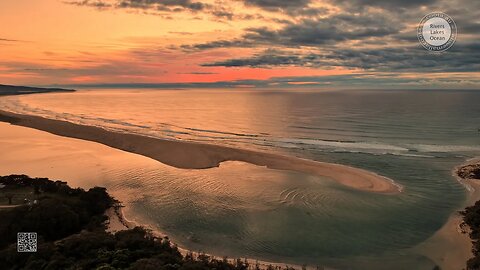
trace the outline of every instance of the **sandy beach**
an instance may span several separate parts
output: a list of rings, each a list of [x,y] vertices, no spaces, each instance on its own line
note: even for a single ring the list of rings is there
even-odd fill
[[[94,179],[110,178],[103,172],[117,166],[126,167],[130,166],[135,167],[158,167],[158,162],[152,159],[111,148],[97,143],[52,135],[46,132],[0,122],[0,152],[4,155],[0,155],[0,175],[17,174],[26,174],[33,177],[47,177],[51,179],[65,179],[73,187],[89,188],[98,185]],[[152,231],[155,236],[161,238],[168,235],[164,233],[137,216],[134,216],[127,202],[125,207],[115,206],[108,209],[104,214],[108,216],[107,231],[112,233],[133,228],[137,226],[142,226]],[[138,194],[109,192],[118,199],[128,201],[133,197],[138,197]],[[279,262],[270,262],[251,259],[250,262],[258,262],[260,266],[265,268],[269,265],[282,267],[286,265]],[[191,251],[179,246],[179,249],[183,255]],[[296,266],[298,270],[302,266]],[[224,257],[216,257],[222,259]]]
[[[109,232],[114,233],[135,228],[136,226],[140,226],[150,230],[155,237],[160,238],[169,237],[164,233],[159,231],[152,227],[147,224],[139,224],[133,221],[127,219],[124,214],[121,207],[117,205],[112,207],[108,209],[105,213],[108,219],[106,223],[106,231]],[[291,264],[287,264],[279,262],[274,262],[266,261],[255,259],[251,259],[245,258],[252,264],[254,264],[262,269],[267,269],[271,266],[281,269],[286,266],[292,267],[294,269],[304,269],[314,270],[319,268],[311,266],[306,266]],[[197,257],[200,253],[177,246],[178,249],[184,257],[188,254],[192,254]],[[226,258],[222,256],[216,256],[213,254],[208,254],[208,256],[211,256],[219,260],[227,259],[230,263],[234,264],[237,258]],[[324,270],[335,270],[335,268],[323,267]],[[172,244],[176,245],[175,243]]]
[[[44,131],[6,123],[0,121],[0,150],[3,154],[0,160],[0,174],[25,174],[35,177],[48,177],[52,179],[68,179],[68,183],[73,187],[80,187],[87,188],[97,185],[93,179],[103,179],[108,182],[109,176],[103,171],[109,171],[111,166],[120,167],[157,167],[158,161],[143,156],[126,152],[94,142],[62,136],[56,136]],[[132,210],[127,204],[125,208],[111,208],[105,213],[108,218],[107,231],[114,232],[129,229],[140,225],[152,230],[157,237],[163,237],[167,234],[151,226],[143,219],[137,216],[133,217]],[[116,198],[127,201],[139,195],[126,192],[119,194],[112,192]],[[271,265],[284,266],[284,264],[264,261],[257,261],[264,266]],[[185,254],[190,251],[180,247],[181,252]],[[5,116],[1,119],[5,121]]]
[[[446,223],[430,238],[413,249],[430,258],[443,269],[465,269],[466,261],[472,257],[472,243],[468,233],[469,229],[467,225],[463,223],[463,218],[459,212],[468,206],[474,205],[476,201],[480,200],[480,181],[475,179],[462,179],[456,174],[456,170],[461,166],[478,162],[478,157],[467,161],[453,169],[452,173],[456,179],[466,187],[467,191],[467,197],[461,207],[451,215]]]
[[[388,194],[394,194],[401,191],[401,187],[392,180],[368,171],[343,165],[321,162],[274,154],[220,146],[180,141],[172,141],[131,134],[119,133],[92,126],[85,126],[63,121],[48,119],[36,116],[15,114],[10,112],[0,111],[0,120],[15,125],[33,128],[57,135],[96,142],[118,149],[152,158],[160,162],[177,168],[190,169],[201,169],[218,167],[221,162],[228,161],[241,161],[260,166],[265,166],[272,169],[297,171],[330,178],[346,186],[360,190]]]
[[[103,162],[122,164],[126,163],[135,164],[139,166],[152,166],[157,162],[153,159],[147,158],[140,155],[134,155],[105,146],[106,143],[93,143],[86,140],[67,138],[68,137],[100,136],[99,140],[107,138],[111,132],[91,127],[85,127],[88,130],[71,135],[55,136],[49,133],[58,133],[75,132],[83,127],[64,122],[40,118],[40,121],[46,121],[46,132],[24,127],[30,125],[35,126],[39,125],[36,117],[30,116],[21,116],[5,113],[0,115],[3,121],[14,122],[17,126],[6,123],[0,123],[0,128],[2,132],[0,148],[4,154],[0,168],[0,172],[4,174],[13,173],[25,173],[34,176],[46,176],[52,178],[67,179],[75,186],[91,186],[95,183],[88,183],[89,179],[101,177],[102,170],[92,170],[88,173],[95,171],[96,176],[77,170],[83,167],[94,167]],[[443,269],[462,269],[467,259],[471,257],[471,243],[469,237],[461,231],[461,217],[455,212],[444,226],[428,240],[414,248],[420,253],[430,258]],[[229,150],[234,150],[235,157],[243,157],[241,150],[196,144],[183,142],[178,142],[180,149],[187,146],[194,146],[195,151],[203,150],[205,155],[211,155],[208,163],[193,163],[200,168],[209,168],[205,164],[215,167],[221,162],[222,158],[214,154]],[[112,209],[107,213],[110,218],[110,231],[116,231],[126,229],[137,224],[143,224],[142,220],[129,221],[125,226],[123,213],[118,214]],[[470,205],[480,198],[480,186],[475,180],[460,180],[472,187],[464,206]],[[351,177],[353,172],[359,173],[365,171],[339,165],[317,162],[325,165],[317,173],[321,175],[331,167],[334,172],[338,172],[338,168],[348,168],[347,172],[343,172],[342,177]],[[126,151],[136,153],[135,146],[122,139],[123,134],[114,134],[115,144],[120,144]],[[318,163],[299,158],[294,165],[301,165],[300,168],[291,168],[286,165],[286,169],[300,171],[302,167],[313,171],[312,165]],[[180,156],[161,163],[170,162],[184,168],[189,157]],[[254,162],[269,162],[277,155],[254,153],[261,156],[254,156]],[[177,151],[175,142],[158,140],[160,144]],[[134,138],[145,139],[152,144],[156,143],[157,139],[133,135]],[[279,156],[282,162],[287,162],[288,157]],[[381,183],[391,183],[378,176]],[[281,166],[285,163],[280,163],[272,166]],[[66,127],[63,131],[58,125]],[[267,156],[263,161],[262,155]],[[166,158],[161,154],[159,158]],[[94,133],[89,135],[88,131]],[[237,155],[235,151],[241,152]]]

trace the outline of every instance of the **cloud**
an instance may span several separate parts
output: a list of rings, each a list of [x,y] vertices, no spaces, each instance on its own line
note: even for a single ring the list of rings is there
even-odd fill
[[[209,67],[217,66],[230,67],[253,67],[257,68],[259,67],[266,68],[264,67],[282,66],[308,66],[307,56],[294,55],[285,53],[275,50],[266,50],[264,53],[256,54],[251,57],[233,59],[229,59],[217,62],[207,63],[202,64],[202,66]]]
[[[185,9],[195,11],[199,11],[204,9],[209,5],[202,2],[193,1],[189,0],[119,0],[116,5],[117,7],[124,8],[128,8],[155,9],[161,11],[180,11],[181,9]]]
[[[187,72],[183,73],[179,72],[176,74],[183,74],[198,75],[206,75],[219,74],[216,72]]]
[[[125,8],[150,10],[159,11],[173,12],[177,12],[185,10],[194,11],[200,11],[210,6],[205,3],[197,1],[185,0],[77,0],[73,1],[68,1],[64,3],[80,6],[86,6],[93,7],[101,9],[114,8]]]
[[[71,0],[63,2],[71,5],[91,7],[101,10],[123,9],[128,10],[139,10],[146,14],[161,16],[168,19],[171,19],[173,14],[184,12],[189,12],[195,15],[200,14],[204,14],[209,15],[218,20],[249,19],[260,17],[247,14],[237,14],[233,13],[230,6],[221,4],[217,2],[213,5],[211,2],[200,0],[120,0]]]
[[[341,67],[349,69],[359,69],[368,71],[387,72],[421,72],[425,73],[438,72],[476,72],[480,70],[480,43],[471,43],[469,44],[458,44],[445,53],[431,53],[418,46],[413,46],[397,48],[367,48],[361,49],[339,48],[317,52],[299,52],[272,50],[267,50],[263,52],[255,54],[250,57],[229,59],[208,63],[204,63],[203,66],[212,67],[212,66],[235,67],[271,68],[283,66],[287,66],[310,67],[328,69],[334,67]]]
[[[189,50],[201,50],[218,48],[237,47],[248,47],[271,46],[302,47],[300,46],[313,47],[318,47],[327,44],[334,44],[338,42],[360,40],[372,38],[383,37],[399,33],[402,24],[391,24],[390,19],[380,14],[373,14],[351,15],[339,14],[323,19],[304,19],[299,22],[292,22],[286,23],[281,29],[272,29],[267,27],[253,28],[247,28],[241,38],[226,40],[217,40],[209,42],[190,45],[183,45],[182,48]]]
[[[240,47],[252,47],[256,46],[255,42],[250,40],[244,39],[235,39],[231,40],[220,40],[197,44],[191,45],[181,45],[181,49],[182,48],[186,50],[206,50],[219,48]]]
[[[312,1],[313,0],[245,0],[243,1],[246,6],[255,6],[263,9],[268,11],[277,12],[283,11],[289,14],[297,13],[301,10],[305,10]]]
[[[46,64],[37,64],[26,62],[0,62],[0,66],[6,67],[5,72],[12,73],[20,73],[43,77],[60,78],[72,78],[81,76],[96,77],[108,76],[119,77],[123,76],[136,77],[134,76],[142,77],[161,74],[164,71],[156,69],[146,69],[139,65],[134,65],[130,62],[120,61],[112,61],[109,62],[92,64],[88,66],[67,68],[53,66]]]
[[[474,3],[464,0],[458,0],[454,2],[443,0],[395,0],[391,1],[371,0],[339,0],[333,4],[340,8],[339,12],[318,18],[303,18],[285,22],[279,27],[269,27],[247,28],[241,37],[196,44],[188,44],[181,47],[185,50],[204,50],[239,47],[252,49],[252,55],[248,57],[238,57],[207,62],[201,65],[208,67],[237,67],[270,68],[294,66],[327,69],[340,68],[373,72],[404,72],[437,73],[475,72],[480,70],[480,39],[480,19],[476,11],[480,6],[479,2]],[[426,51],[418,43],[415,26],[426,13],[439,9],[453,16],[457,23],[459,34],[456,44],[445,53],[437,54]],[[298,7],[305,7],[310,2],[298,3]]]
[[[247,7],[257,7],[267,11],[276,12],[284,12],[291,15],[296,14],[323,14],[326,8],[308,8],[309,4],[314,0],[238,0],[216,1],[216,2],[201,0],[112,0],[69,0],[64,3],[80,6],[87,6],[96,8],[102,10],[112,8],[118,8],[141,9],[156,12],[169,12],[192,11],[196,12],[203,11],[217,17],[232,19],[236,17],[242,18],[243,17],[254,16],[254,14],[247,15],[234,13],[232,8],[234,3],[239,2],[243,3]]]
[[[355,10],[362,9],[368,7],[375,7],[379,8],[395,10],[404,9],[408,8],[411,9],[417,8],[423,6],[432,5],[440,1],[438,0],[387,0],[389,1],[383,0],[335,0],[330,2],[334,3],[333,4],[344,7],[346,9],[351,9]]]
[[[304,88],[327,89],[404,89],[480,89],[480,79],[463,76],[452,76],[444,78],[414,77],[402,77],[397,74],[387,73],[380,74],[372,73],[359,73],[354,74],[323,76],[276,77],[265,80],[241,80],[229,81],[186,83],[115,83],[93,84],[73,84],[49,85],[49,86],[74,88],[79,87],[112,88],[155,88],[159,89],[220,88],[238,88],[247,86],[261,89]]]
[[[293,7],[297,8],[309,6],[307,5],[311,3],[311,0],[244,0],[245,5],[252,5],[260,7],[267,9],[276,8],[289,8]]]
[[[336,15],[325,19],[314,20],[306,19],[298,23],[292,23],[279,30],[273,30],[266,28],[260,28],[252,29],[243,37],[256,42],[272,42],[279,45],[292,46],[316,46],[329,43],[347,40],[358,40],[372,37],[385,36],[398,32],[398,27],[384,24],[386,23],[384,16],[352,16]]]
[[[77,0],[75,1],[65,1],[64,3],[72,5],[81,6],[85,6],[94,7],[98,9],[106,9],[112,7],[112,4],[105,2],[101,0]]]
[[[174,34],[188,36],[192,35],[195,33],[189,32],[185,32],[173,31],[169,31],[170,34]]]
[[[182,18],[189,18],[219,21],[231,21],[221,25],[231,28],[223,33],[239,33],[235,36],[225,36],[218,38],[220,32],[215,33],[210,40],[195,33],[171,32],[175,36],[184,35],[193,37],[180,39],[196,43],[165,46],[176,55],[185,57],[168,61],[177,65],[187,62],[190,67],[185,71],[174,70],[171,74],[209,75],[212,69],[222,75],[225,69],[215,67],[235,67],[275,69],[281,67],[295,67],[315,69],[346,69],[371,75],[315,79],[305,78],[294,83],[314,82],[320,85],[334,83],[341,79],[353,83],[372,82],[371,77],[375,77],[374,83],[392,81],[400,84],[433,83],[433,79],[420,78],[409,80],[395,76],[382,77],[384,73],[409,74],[420,77],[430,74],[439,74],[444,77],[443,84],[449,79],[448,73],[460,73],[471,74],[480,70],[479,15],[480,1],[461,0],[305,0],[68,0],[70,4],[93,7],[102,10],[124,9],[129,11],[137,10],[141,13],[161,15],[166,18],[182,12]],[[423,16],[432,11],[442,11],[452,16],[457,23],[459,33],[456,44],[445,53],[438,54],[428,52],[421,47],[416,36],[416,26]],[[115,69],[115,64],[77,70],[58,70],[62,74],[92,74],[105,71],[111,68],[111,72],[122,76],[131,73],[140,76],[153,71],[157,66],[150,66],[145,63],[164,63],[162,59],[154,49],[141,47],[128,53],[143,64],[134,69],[122,68],[127,65],[119,63],[120,69]],[[272,83],[287,83],[278,79],[267,82],[240,81],[238,85],[256,84],[262,86]],[[240,25],[252,25],[251,22],[237,24],[236,20],[254,19],[258,26],[239,29]],[[196,53],[208,55],[203,58],[187,57]],[[233,73],[238,69],[230,69],[224,73]],[[460,83],[452,79],[449,83]],[[191,76],[204,78],[208,76]],[[43,73],[51,72],[45,69]],[[147,73],[142,68],[148,69]]]
[[[23,42],[21,40],[9,39],[4,38],[0,38],[0,42]]]

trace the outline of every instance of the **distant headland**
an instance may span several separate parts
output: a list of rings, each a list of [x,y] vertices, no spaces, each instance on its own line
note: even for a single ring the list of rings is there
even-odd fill
[[[30,94],[39,93],[60,92],[73,92],[76,91],[72,89],[52,88],[40,88],[36,87],[20,86],[4,85],[0,84],[0,96],[9,95],[17,95]]]

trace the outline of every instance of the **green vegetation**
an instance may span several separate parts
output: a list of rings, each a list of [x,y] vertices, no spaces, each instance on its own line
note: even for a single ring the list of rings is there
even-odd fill
[[[104,228],[104,223],[106,219],[104,215],[105,210],[112,206],[115,202],[108,194],[104,188],[95,187],[87,191],[80,189],[72,189],[63,181],[52,181],[45,178],[32,179],[24,175],[0,176],[0,185],[3,186],[0,190],[1,197],[7,198],[7,205],[22,203],[14,207],[3,209],[0,213],[0,236],[0,249],[16,242],[17,232],[37,232],[42,241],[54,241],[79,232],[83,229],[96,228]]]
[[[476,164],[471,164],[463,166],[457,169],[457,175],[462,178],[465,179],[480,179],[480,163]]]
[[[473,246],[472,250],[474,257],[467,261],[467,270],[476,270],[480,269],[480,201],[478,201],[472,206],[465,208],[465,210],[460,212],[463,216],[464,223],[468,225],[470,229],[470,233],[469,234],[472,241]],[[457,171],[457,175],[465,179],[480,179],[480,164],[471,164],[460,167]]]
[[[258,264],[251,265],[245,260],[235,260],[219,259],[203,254],[195,255],[190,253],[183,256],[175,245],[166,238],[161,239],[154,237],[152,233],[144,228],[138,227],[113,234],[105,231],[105,222],[107,218],[103,212],[118,202],[108,195],[105,188],[96,187],[88,190],[70,188],[65,182],[51,180],[44,178],[30,178],[24,175],[0,176],[0,195],[15,190],[17,197],[28,199],[23,203],[15,207],[11,207],[0,209],[0,269],[99,269],[103,270],[112,269],[132,269],[199,270],[206,269],[229,270],[260,269]],[[16,240],[17,232],[37,232],[38,238],[37,253],[17,253]],[[267,269],[280,269],[270,266]]]
[[[480,201],[478,201],[472,206],[468,207],[463,211],[459,212],[463,215],[463,220],[470,228],[470,237],[472,240],[473,246],[472,250],[474,257],[467,261],[467,270],[475,270],[480,269],[480,210]]]

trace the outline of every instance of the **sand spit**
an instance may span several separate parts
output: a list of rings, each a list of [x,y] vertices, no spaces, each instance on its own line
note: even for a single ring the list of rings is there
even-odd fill
[[[222,161],[241,161],[260,166],[265,166],[272,169],[289,170],[327,177],[336,181],[346,186],[366,191],[388,194],[394,194],[401,191],[401,187],[395,184],[392,180],[368,171],[343,165],[308,160],[294,157],[215,145],[203,144],[191,142],[166,140],[139,135],[116,132],[103,129],[98,127],[81,125],[59,120],[49,119],[37,116],[16,114],[10,112],[0,111],[0,121],[7,122],[15,125],[33,128],[57,135],[96,142],[118,149],[152,158],[160,162],[174,167],[186,169],[205,169],[219,166]]]

